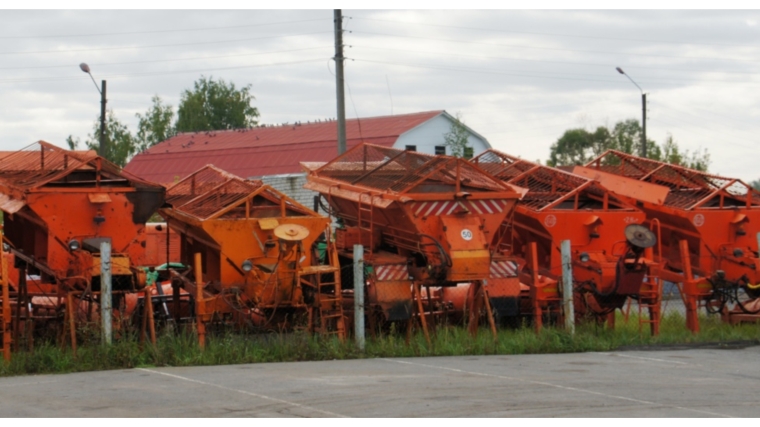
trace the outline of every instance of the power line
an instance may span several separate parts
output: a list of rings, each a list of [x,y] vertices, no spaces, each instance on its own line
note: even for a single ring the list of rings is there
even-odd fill
[[[533,62],[568,65],[577,65],[596,66],[611,67],[611,63],[593,63],[570,61],[560,61],[506,57],[499,57],[446,52],[437,52],[417,50],[387,48],[361,45],[352,45],[348,47],[355,48],[370,49],[420,54],[437,55],[449,57],[457,56],[458,57],[466,57],[484,59],[489,59],[504,60],[526,62]],[[694,68],[680,68],[636,66],[631,69],[643,69],[662,70],[684,72],[694,72]],[[730,71],[722,70],[721,73],[734,74],[742,74],[757,75],[758,71]]]
[[[689,56],[665,55],[622,52],[599,51],[589,50],[583,50],[563,48],[557,48],[530,46],[516,45],[470,41],[447,39],[442,39],[430,37],[401,35],[360,31],[353,31],[353,33],[375,35],[391,37],[438,41],[454,43],[476,44],[511,48],[534,49],[568,52],[591,53],[610,55],[626,55],[650,57],[676,58],[680,59],[699,60],[720,60],[742,62],[760,62],[756,60],[732,58],[699,57]]]
[[[124,32],[102,33],[80,34],[66,34],[52,35],[30,36],[0,36],[0,39],[27,39],[50,38],[86,37],[121,35],[146,34],[182,32],[193,32],[226,29],[245,28],[267,26],[289,24],[319,21],[327,21],[323,18],[318,19],[314,19],[291,21],[264,23],[232,26],[212,27],[191,28],[185,29],[163,30],[137,31]]]
[[[550,33],[509,30],[486,28],[467,27],[436,24],[428,24],[416,22],[408,22],[382,19],[357,17],[351,17],[351,19],[355,19],[403,24],[407,24],[415,26],[423,26],[447,28],[461,29],[507,33],[520,34],[543,35],[557,37],[565,37],[591,39],[610,40],[631,41],[651,43],[681,44],[686,45],[725,46],[723,47],[748,47],[757,48],[757,45],[744,45],[713,43],[701,43],[673,41],[637,39],[603,36],[586,36],[574,34]]]
[[[322,46],[318,47],[262,52],[243,54],[225,55],[186,58],[164,59],[158,60],[134,61],[110,63],[88,63],[92,66],[101,66],[124,65],[139,64],[154,63],[199,60],[216,59],[224,58],[254,56],[269,54],[286,53],[329,48],[331,46]],[[40,69],[69,68],[76,67],[77,64],[69,64],[67,65],[44,66],[28,67],[0,67],[0,70]]]
[[[666,113],[659,112],[656,117],[664,116],[665,118],[669,118],[678,122],[686,123],[689,127],[679,127],[679,131],[685,131],[690,133],[694,133],[689,128],[697,127],[715,133],[719,133],[724,135],[728,132],[724,131],[715,132],[715,129],[706,126],[700,122],[695,122],[676,117]],[[722,140],[723,145],[724,143],[732,144],[749,149],[753,149],[753,147],[738,143],[736,140],[754,143],[743,138],[736,138],[735,134],[734,137],[730,139],[724,137]],[[704,133],[700,133],[699,135],[704,138],[705,137]],[[658,121],[658,118],[653,120]],[[661,119],[659,121],[664,123]],[[714,138],[708,138],[709,139],[716,139]]]
[[[162,72],[154,72],[134,73],[100,76],[106,80],[125,77],[139,77],[196,73],[252,68],[297,64],[315,62],[321,62],[325,60],[323,56],[322,58],[276,63],[239,66],[208,69],[202,69]],[[79,80],[86,79],[83,77],[57,77],[55,78],[43,78],[21,79],[0,79],[0,83],[14,83],[35,82],[58,81]]]
[[[188,46],[227,43],[231,43],[245,41],[284,38],[318,34],[329,33],[329,31],[320,31],[316,32],[279,36],[271,36],[241,39],[201,42],[157,45],[137,46],[126,46],[103,48],[71,49],[67,50],[37,51],[15,52],[0,52],[0,55],[17,55],[34,54],[55,53],[78,52],[102,51],[135,49],[142,49],[162,47]]]
[[[713,120],[715,119],[704,117],[706,116],[696,114],[692,112],[678,109],[669,105],[661,104],[665,109],[673,110],[672,111],[691,116],[698,120],[699,120],[699,126],[704,126],[707,128],[703,123],[719,124],[720,122]],[[751,126],[758,126],[758,123],[752,123]],[[747,123],[743,123],[744,125],[749,124]]]
[[[443,66],[420,65],[363,59],[359,58],[353,58],[354,61],[391,65],[425,69],[430,69],[451,71],[475,73],[502,75],[531,78],[561,80],[602,82],[619,84],[619,80],[615,80],[599,78],[592,78],[556,77],[544,75],[539,75],[535,73],[529,74],[514,73],[480,69],[458,68]],[[656,83],[669,82],[682,82],[689,79],[651,79],[642,80],[643,83],[652,82]],[[741,83],[746,85],[750,85],[760,84],[760,82],[739,82],[726,80],[720,82],[733,83]],[[694,79],[693,81],[698,82],[702,80]]]
[[[433,66],[417,65],[406,63],[398,63],[383,61],[370,60],[358,58],[353,58],[355,61],[380,64],[391,65],[415,68],[440,70],[466,72],[470,72],[486,74],[506,75],[520,77],[527,77],[562,80],[587,81],[617,83],[619,81],[585,78],[572,78],[556,77],[538,76],[534,74],[525,74],[502,72],[489,70],[456,68],[440,66]]]

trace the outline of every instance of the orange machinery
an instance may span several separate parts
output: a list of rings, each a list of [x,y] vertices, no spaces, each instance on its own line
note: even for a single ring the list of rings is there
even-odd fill
[[[157,266],[168,263],[174,263],[179,262],[180,250],[180,236],[164,223],[146,223],[145,239],[146,241],[145,254],[143,260],[144,266],[149,267]]]
[[[522,262],[496,250],[500,225],[513,210],[523,190],[497,180],[476,166],[462,159],[446,156],[433,156],[363,143],[325,164],[303,164],[309,171],[305,188],[319,192],[327,201],[331,212],[343,225],[335,231],[342,266],[352,263],[354,244],[363,244],[365,257],[364,261],[369,271],[365,294],[373,317],[385,322],[410,320],[415,312],[424,313],[422,287],[426,289],[430,305],[433,295],[430,287],[443,287],[438,298],[443,302],[451,298],[469,301],[470,329],[475,330],[481,306],[498,317],[518,315],[519,284],[518,273]],[[426,315],[419,315],[424,330],[427,336]],[[494,315],[488,315],[492,327],[495,332]],[[439,310],[429,305],[426,312],[431,313]],[[455,285],[473,283],[470,288]]]
[[[74,291],[83,299],[95,300],[100,287],[100,242],[110,240],[112,248],[112,288],[114,292],[114,309],[119,310],[124,292],[134,291],[142,286],[141,275],[135,265],[141,265],[145,245],[143,231],[147,220],[164,201],[164,188],[133,176],[92,152],[77,152],[64,150],[42,140],[4,158],[0,164],[0,209],[4,212],[5,240],[15,260],[16,274],[8,274],[14,284],[12,295],[19,305],[16,314],[54,318],[62,311],[66,293]],[[35,278],[27,283],[27,277]]]
[[[528,189],[528,193],[517,205],[513,222],[503,224],[503,228],[511,228],[512,237],[501,241],[515,254],[529,260],[523,282],[530,284],[526,292],[536,328],[541,328],[542,316],[546,311],[560,313],[561,301],[558,281],[562,276],[561,242],[566,239],[571,241],[576,319],[592,317],[614,321],[614,309],[622,308],[629,297],[639,300],[639,308],[649,308],[649,321],[640,316],[642,322],[650,323],[652,333],[657,335],[660,315],[660,296],[659,281],[652,277],[647,277],[649,267],[643,250],[655,244],[655,234],[639,225],[645,221],[644,213],[610,193],[607,189],[593,180],[527,161],[493,150],[488,150],[470,161],[505,182]]]
[[[575,172],[598,180],[615,193],[633,202],[647,214],[647,223],[661,230],[661,247],[657,254],[661,268],[658,274],[661,278],[679,284],[687,312],[687,327],[694,332],[699,331],[698,310],[702,304],[711,312],[722,312],[732,321],[757,320],[760,312],[756,298],[760,296],[760,260],[758,256],[758,241],[760,229],[760,193],[740,180],[712,175],[699,171],[634,156],[621,152],[609,150],[583,167],[576,167]]]
[[[245,180],[208,164],[167,189],[166,206],[159,210],[169,226],[181,236],[180,261],[195,268],[195,281],[178,274],[174,277],[196,300],[196,315],[201,343],[204,339],[205,324],[212,321],[231,322],[241,325],[250,324],[269,329],[288,327],[294,316],[307,313],[311,324],[320,323],[315,329],[344,336],[345,330],[342,309],[340,281],[334,245],[328,240],[328,250],[321,265],[314,245],[322,238],[330,238],[329,219],[308,209],[262,182]]]

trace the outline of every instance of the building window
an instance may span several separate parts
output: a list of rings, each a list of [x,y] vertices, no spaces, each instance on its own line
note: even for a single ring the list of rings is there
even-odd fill
[[[435,155],[445,155],[446,153],[446,147],[444,146],[435,146]]]
[[[416,152],[417,150],[417,149],[416,145],[406,145],[405,148],[406,151],[412,151]]]
[[[463,156],[465,159],[469,159],[473,158],[474,154],[474,152],[473,147],[464,147],[463,154]]]

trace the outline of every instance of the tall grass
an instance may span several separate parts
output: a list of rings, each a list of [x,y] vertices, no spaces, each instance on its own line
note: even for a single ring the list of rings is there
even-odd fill
[[[408,342],[404,333],[386,333],[367,337],[365,352],[359,351],[350,339],[343,342],[335,338],[314,336],[305,332],[248,335],[226,331],[210,335],[205,350],[200,349],[196,336],[191,330],[176,334],[166,332],[160,335],[155,346],[148,344],[141,347],[135,334],[124,333],[110,346],[100,345],[91,331],[79,334],[82,342],[75,357],[71,350],[51,343],[36,345],[33,352],[14,353],[10,364],[0,363],[0,376],[52,373],[61,373],[154,366],[191,366],[384,357],[448,356],[469,355],[562,353],[592,351],[609,351],[633,346],[684,345],[697,343],[742,341],[760,344],[760,325],[727,326],[714,317],[700,319],[701,333],[693,334],[685,328],[683,318],[675,314],[663,319],[660,335],[652,338],[645,327],[640,333],[638,321],[633,315],[627,323],[619,316],[615,330],[593,324],[579,325],[574,336],[563,329],[549,327],[536,334],[532,328],[501,329],[495,341],[489,329],[483,328],[473,337],[462,326],[437,326],[430,345],[419,331],[414,332]]]

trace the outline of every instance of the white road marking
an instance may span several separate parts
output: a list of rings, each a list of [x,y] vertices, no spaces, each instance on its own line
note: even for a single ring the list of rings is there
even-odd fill
[[[230,391],[236,392],[255,397],[300,408],[314,411],[322,413],[331,417],[348,418],[348,416],[316,408],[306,405],[271,397],[264,395],[243,390],[235,389],[215,384],[189,378],[178,375],[142,368],[135,368],[138,370],[170,377],[186,381]]]
[[[388,359],[382,358],[383,361],[405,364],[449,371],[479,376],[503,379],[551,387],[559,389],[573,391],[611,398],[621,400],[629,401],[648,405],[664,407],[669,407],[682,410],[728,418],[736,418],[729,415],[683,407],[663,404],[659,403],[605,393],[588,390],[540,381],[529,380],[521,378],[496,375],[445,367],[411,362],[392,359]]]
[[[676,361],[663,359],[643,357],[639,356],[624,355],[619,353],[609,353],[600,352],[596,353],[591,353],[593,354],[606,355],[627,358],[644,360],[676,364],[683,365],[689,365],[698,366],[698,365],[685,362]]]

